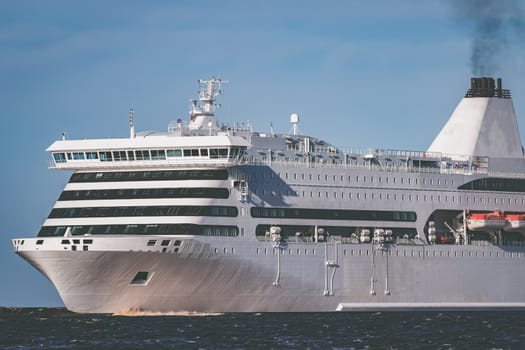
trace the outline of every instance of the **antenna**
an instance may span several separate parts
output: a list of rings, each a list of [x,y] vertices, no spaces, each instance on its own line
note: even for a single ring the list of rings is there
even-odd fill
[[[198,79],[199,88],[198,93],[198,100],[190,100],[190,117],[189,130],[198,130],[200,129],[205,130],[208,126],[210,121],[214,127],[215,125],[214,113],[216,108],[220,108],[220,104],[216,104],[215,101],[218,96],[222,94],[221,84],[228,82],[214,77],[208,80]]]
[[[136,135],[134,123],[134,110],[131,106],[130,108],[129,115],[130,137],[132,139],[136,137]]]

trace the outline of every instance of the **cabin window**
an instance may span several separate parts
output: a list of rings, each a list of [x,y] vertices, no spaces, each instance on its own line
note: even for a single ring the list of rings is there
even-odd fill
[[[230,151],[230,158],[236,158],[239,154],[239,148],[235,147],[232,147]]]
[[[161,160],[166,159],[165,152],[164,150],[151,150],[151,159],[154,160]]]
[[[182,155],[182,151],[180,149],[177,149],[173,150],[167,150],[167,156],[170,157],[181,157]]]
[[[137,150],[135,151],[136,159],[139,160],[150,160],[150,154],[148,150]]]
[[[184,157],[189,157],[196,156],[193,153],[193,151],[196,151],[197,154],[196,154],[198,157],[198,150],[186,149],[184,149],[183,152]]]
[[[86,152],[85,155],[86,155],[86,159],[98,159],[98,156],[96,152]]]
[[[205,149],[200,149],[200,155],[204,157],[208,157],[208,149],[203,148]]]
[[[115,161],[126,161],[127,159],[126,155],[126,151],[113,151],[113,157]]]
[[[66,158],[65,153],[53,153],[53,157],[56,163],[64,163],[66,162]]]
[[[211,159],[215,159],[219,158],[219,150],[217,149],[211,149],[210,148],[209,153]]]
[[[103,152],[99,152],[99,159],[102,161],[112,161],[112,153],[110,152],[106,152],[107,151]]]
[[[222,148],[218,150],[219,156],[219,158],[227,158],[228,156],[228,149],[226,148]]]
[[[77,160],[81,160],[85,159],[85,156],[83,152],[73,152],[73,159]]]

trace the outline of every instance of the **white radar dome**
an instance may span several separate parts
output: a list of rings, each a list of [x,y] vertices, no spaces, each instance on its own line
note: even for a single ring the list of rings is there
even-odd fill
[[[290,122],[293,123],[298,123],[299,121],[299,115],[295,113],[294,113],[290,115]]]

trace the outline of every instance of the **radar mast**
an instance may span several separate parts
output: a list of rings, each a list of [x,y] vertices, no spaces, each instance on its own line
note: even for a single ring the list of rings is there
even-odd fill
[[[195,130],[202,129],[210,129],[216,127],[214,115],[215,109],[221,106],[214,103],[217,96],[222,95],[221,84],[228,82],[214,77],[208,80],[198,80],[199,86],[199,100],[191,100],[190,109],[190,118],[189,129]]]

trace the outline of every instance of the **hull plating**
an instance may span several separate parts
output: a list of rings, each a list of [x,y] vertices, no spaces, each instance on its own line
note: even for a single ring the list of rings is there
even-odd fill
[[[273,249],[268,243],[233,245],[226,250],[217,252],[206,243],[196,251],[183,253],[82,251],[26,251],[18,253],[38,268],[53,282],[69,310],[85,313],[112,313],[135,309],[157,312],[186,311],[209,312],[320,311],[394,309],[407,309],[417,307],[421,309],[490,308],[523,307],[525,303],[525,257],[524,248],[468,246],[393,246],[385,251],[369,244],[291,244],[282,249]],[[146,284],[133,285],[132,281],[137,272],[148,272],[150,277]]]

